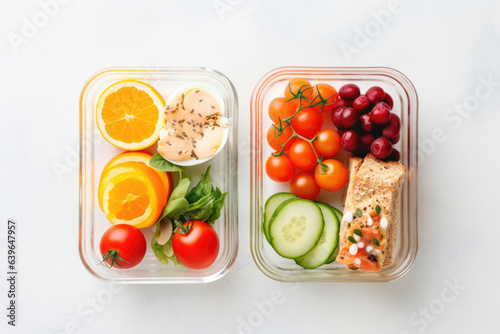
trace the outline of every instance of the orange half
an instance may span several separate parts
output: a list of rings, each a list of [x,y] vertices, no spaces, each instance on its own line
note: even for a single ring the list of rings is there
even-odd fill
[[[138,228],[144,228],[153,225],[159,217],[163,208],[166,204],[167,200],[167,194],[160,178],[156,172],[142,163],[138,162],[125,162],[115,166],[113,169],[119,171],[103,185],[102,204],[102,209],[106,216],[112,224],[126,224],[134,226]]]

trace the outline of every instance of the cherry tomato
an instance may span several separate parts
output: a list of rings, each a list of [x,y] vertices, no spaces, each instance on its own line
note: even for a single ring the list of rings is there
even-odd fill
[[[307,97],[311,96],[312,92],[312,88],[311,85],[308,80],[299,78],[296,78],[291,80],[287,86],[286,86],[284,94],[286,100],[289,100],[295,97],[299,92],[300,91],[301,92],[303,96]]]
[[[197,269],[202,269],[208,267],[215,262],[219,252],[219,239],[216,232],[210,224],[199,220],[195,220],[182,224],[190,230],[185,234],[181,234],[180,226],[173,235],[172,242],[172,246],[174,254],[181,263],[187,267]]]
[[[146,252],[146,241],[144,236],[140,230],[133,226],[125,224],[119,224],[111,227],[104,233],[100,241],[100,251],[104,260],[109,266],[122,269],[131,268],[135,266],[141,262]]]
[[[329,168],[325,171],[322,170],[321,165],[318,164],[315,170],[315,179],[318,185],[323,189],[329,191],[335,191],[340,189],[346,184],[348,177],[348,173],[346,168],[340,161],[333,159],[328,159],[322,162]]]
[[[265,168],[267,174],[269,178],[276,182],[285,182],[290,180],[293,176],[295,172],[295,166],[287,155],[284,155],[276,157],[272,155],[267,159]]]
[[[304,199],[315,200],[318,195],[320,191],[320,187],[318,185],[315,180],[314,174],[312,172],[304,171],[300,172],[293,177],[290,183],[290,192]]]
[[[294,134],[291,128],[285,124],[282,133],[278,135],[279,131],[277,130],[273,124],[268,130],[267,135],[267,140],[269,145],[276,151],[280,152],[284,143]],[[291,146],[295,140],[295,138],[291,138],[285,146],[285,150],[289,150]]]
[[[313,168],[317,162],[316,156],[313,149],[310,144],[306,141],[302,139],[297,139],[291,147],[289,152],[292,163],[298,168],[304,170],[309,170]]]
[[[317,111],[328,112],[332,111],[334,108],[334,104],[338,98],[338,93],[335,88],[330,85],[322,83],[319,83],[313,87],[312,94],[310,98],[312,106],[319,103],[322,103],[318,105],[311,108]]]
[[[338,153],[342,147],[341,142],[341,138],[339,134],[335,130],[331,129],[321,129],[317,134],[317,139],[313,143],[314,147],[318,153],[324,156],[332,156]]]
[[[278,97],[274,99],[273,99],[270,104],[268,110],[269,117],[276,123],[280,123],[280,118],[282,119],[283,108],[285,104],[286,101],[284,97]]]
[[[320,130],[323,125],[323,116],[311,108],[307,108],[299,111],[296,116],[292,119],[291,124],[296,132],[300,135],[309,139],[313,138],[316,134],[316,132]]]

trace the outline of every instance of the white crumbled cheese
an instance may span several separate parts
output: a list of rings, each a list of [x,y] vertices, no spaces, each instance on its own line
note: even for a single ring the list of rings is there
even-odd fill
[[[355,234],[354,233],[353,237],[357,243],[358,242],[361,240],[361,237]]]
[[[365,245],[363,242],[358,242],[357,244],[358,248],[362,249],[363,247],[364,249]]]
[[[367,246],[366,249],[367,252],[370,253],[373,251],[373,247],[371,246]]]
[[[358,266],[361,265],[361,260],[359,258],[355,258],[354,260],[354,264]]]
[[[353,215],[352,212],[346,212],[348,213],[344,214],[343,218],[345,222],[350,223],[351,223],[353,219]]]
[[[384,229],[388,227],[388,222],[387,218],[383,217],[380,221],[380,227]]]
[[[373,222],[373,220],[370,215],[368,215],[367,226],[372,226]]]
[[[356,244],[352,244],[349,249],[350,254],[352,255],[356,255],[358,251],[358,246]]]

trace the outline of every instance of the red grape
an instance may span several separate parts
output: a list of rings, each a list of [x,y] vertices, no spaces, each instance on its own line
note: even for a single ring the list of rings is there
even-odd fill
[[[385,98],[382,100],[385,102],[389,105],[391,110],[392,110],[394,102],[393,101],[392,97],[387,93],[385,93]]]
[[[332,121],[337,128],[339,129],[343,129],[343,126],[341,121],[341,117],[342,113],[346,107],[344,106],[342,106],[335,109],[334,110],[331,115],[332,119]]]
[[[391,114],[391,117],[389,122],[383,130],[383,136],[386,138],[390,140],[395,138],[399,136],[401,125],[399,116],[395,114]]]
[[[352,130],[348,130],[342,135],[342,139],[341,143],[343,148],[347,151],[351,152],[357,150],[359,146],[359,138],[358,134],[354,131]]]
[[[398,136],[394,138],[388,140],[392,143],[393,144],[394,144],[398,143],[400,139],[400,135],[398,133]]]
[[[375,104],[383,100],[384,99],[386,94],[382,88],[377,86],[373,86],[366,91],[365,96],[368,97],[368,98],[372,104]]]
[[[360,112],[364,111],[368,111],[367,109],[369,108],[370,104],[370,100],[364,95],[359,95],[353,102],[353,108]]]
[[[360,136],[359,145],[359,150],[363,152],[368,152],[372,143],[375,139],[375,138],[373,135],[369,134],[365,134]]]
[[[400,152],[396,149],[394,147],[391,153],[387,158],[388,160],[395,161],[399,161],[400,159]]]
[[[340,88],[339,93],[340,97],[345,100],[352,101],[356,99],[360,94],[360,90],[358,86],[354,84],[346,84]]]
[[[372,153],[376,158],[380,159],[384,159],[388,157],[391,153],[393,149],[392,145],[390,141],[383,137],[374,140],[371,145],[370,149]]]
[[[377,103],[372,110],[370,114],[371,119],[373,123],[378,124],[380,125],[385,124],[390,121],[391,115],[391,113],[389,109],[387,104],[382,102],[383,103]]]
[[[339,107],[352,107],[352,105],[353,101],[348,101],[344,100],[341,98],[339,98],[332,106],[332,110],[334,110]]]
[[[367,132],[371,132],[372,131],[374,126],[370,116],[369,114],[365,114],[360,116],[360,120],[361,126],[362,129]]]
[[[341,115],[341,121],[343,128],[349,129],[353,127],[357,123],[358,119],[358,113],[353,107],[349,107],[344,109]]]
[[[347,130],[341,129],[339,128],[337,131],[340,137],[344,136],[343,135],[346,131]]]

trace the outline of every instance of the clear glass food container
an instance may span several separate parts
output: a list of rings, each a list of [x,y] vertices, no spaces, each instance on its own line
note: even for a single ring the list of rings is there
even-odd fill
[[[80,101],[80,188],[79,249],[82,262],[89,272],[94,276],[105,281],[114,282],[151,284],[156,283],[204,283],[217,280],[227,273],[236,259],[238,248],[237,191],[237,132],[238,101],[236,91],[229,79],[219,72],[209,68],[113,68],[100,71],[89,79],[82,91]],[[229,133],[227,141],[222,150],[209,161],[197,166],[185,167],[184,175],[192,176],[191,187],[197,184],[202,174],[210,164],[212,184],[229,193],[219,218],[213,226],[219,236],[220,248],[218,259],[207,269],[193,269],[176,266],[171,262],[167,265],[161,264],[156,258],[149,244],[153,235],[151,227],[142,229],[148,245],[146,255],[140,264],[130,269],[111,269],[101,264],[102,258],[99,249],[99,243],[102,235],[112,225],[100,209],[97,198],[97,191],[101,170],[112,157],[124,151],[107,142],[100,134],[95,120],[96,104],[101,93],[111,84],[126,79],[133,79],[145,82],[152,86],[161,94],[165,101],[174,94],[184,87],[197,85],[208,88],[217,94],[221,104],[221,113],[229,119]],[[155,146],[145,150],[153,154],[157,151]],[[178,173],[172,173],[174,185],[178,178]]]
[[[253,258],[260,270],[266,275],[273,279],[284,282],[388,282],[402,277],[410,268],[416,257],[418,245],[418,220],[417,175],[418,171],[417,154],[418,130],[418,100],[416,90],[408,78],[394,69],[381,67],[338,68],[332,67],[282,67],[267,73],[255,86],[251,101],[251,219],[251,238],[250,242]],[[303,78],[309,80],[312,85],[319,83],[328,83],[338,90],[346,83],[356,83],[363,93],[372,86],[380,86],[393,97],[394,103],[393,112],[401,117],[401,140],[395,147],[401,152],[401,162],[406,168],[406,174],[402,192],[397,240],[393,264],[375,273],[349,270],[346,265],[336,262],[313,269],[303,269],[292,260],[280,257],[267,242],[261,228],[264,204],[270,195],[280,192],[289,192],[289,182],[277,183],[268,178],[265,171],[265,162],[272,152],[271,147],[267,144],[266,133],[272,122],[268,115],[268,106],[272,99],[283,95],[287,84],[292,78]],[[343,211],[341,203],[344,189],[334,192],[321,191],[317,201],[327,203]],[[346,163],[348,154],[342,149],[334,158]],[[335,128],[331,121],[330,113],[324,113],[324,126]]]

